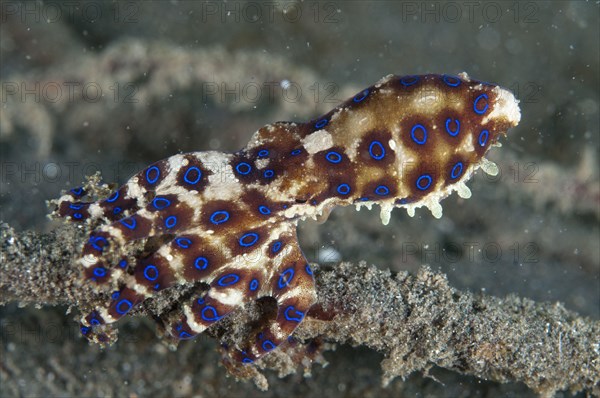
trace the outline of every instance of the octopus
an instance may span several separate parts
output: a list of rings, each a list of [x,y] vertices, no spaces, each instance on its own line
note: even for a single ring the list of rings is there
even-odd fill
[[[83,335],[96,342],[107,341],[105,328],[162,290],[191,283],[206,284],[207,290],[180,303],[165,330],[174,340],[190,339],[252,301],[267,297],[276,300],[276,312],[251,332],[244,344],[233,348],[232,357],[243,363],[251,363],[274,350],[291,336],[317,299],[312,270],[298,243],[296,228],[300,220],[325,216],[336,206],[354,205],[358,209],[380,204],[382,224],[388,224],[393,207],[405,208],[411,217],[419,207],[428,207],[435,218],[443,216],[440,201],[455,191],[464,199],[472,195],[466,183],[478,168],[494,175],[498,167],[484,157],[492,146],[500,146],[497,140],[520,121],[518,102],[511,92],[496,85],[473,80],[464,72],[456,76],[435,74],[385,77],[320,117],[305,123],[279,122],[267,125],[255,132],[246,147],[234,153],[211,151],[178,154],[150,165],[102,200],[85,200],[89,195],[84,188],[73,189],[55,201],[54,216],[90,225],[92,230],[78,260],[87,287],[111,293],[107,304],[81,316],[80,328]],[[153,242],[135,256],[125,249],[140,241]]]

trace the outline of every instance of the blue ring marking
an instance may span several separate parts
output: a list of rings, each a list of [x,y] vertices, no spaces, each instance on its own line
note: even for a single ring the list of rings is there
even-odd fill
[[[193,337],[192,335],[185,331],[181,331],[179,334],[179,338],[182,339],[188,339]]]
[[[201,314],[202,319],[208,322],[213,322],[217,321],[223,317],[219,316],[217,311],[215,307],[208,305],[206,307],[202,309]],[[212,312],[212,316],[211,316],[204,314],[208,311]]]
[[[264,351],[271,351],[275,349],[276,347],[276,345],[270,340],[266,340],[262,343],[262,347]]]
[[[333,151],[331,151],[327,153],[325,157],[330,163],[337,164],[341,162],[342,161],[342,157],[340,153]]]
[[[102,277],[106,276],[106,269],[103,267],[98,267],[93,270],[93,274],[97,277]]]
[[[183,177],[183,180],[187,183],[191,185],[193,185],[197,184],[200,180],[202,176],[202,172],[199,168],[195,166],[190,166],[186,171]],[[197,174],[195,179],[191,179],[188,174],[194,170]]]
[[[84,216],[80,213],[74,213],[73,216],[73,218],[78,219],[82,219],[83,217]]]
[[[262,205],[258,207],[259,212],[264,215],[268,215],[271,214],[271,210],[267,207],[263,205]]]
[[[280,275],[278,282],[278,286],[280,290],[281,289],[289,285],[292,281],[294,277],[294,269],[291,267],[287,269]]]
[[[324,127],[328,124],[329,121],[325,118],[320,120],[315,124],[315,128],[320,129]]]
[[[483,129],[485,130],[482,130],[478,138],[478,142],[481,147],[484,147],[486,144],[489,137],[489,132],[487,129]]]
[[[211,215],[210,220],[214,225],[218,225],[223,223],[229,220],[230,216],[229,212],[222,210],[218,210],[220,211],[216,211]]]
[[[459,86],[461,84],[461,80],[459,78],[452,76],[447,75],[443,75],[442,79],[448,86],[455,87]]]
[[[84,192],[83,188],[81,187],[77,188],[74,188],[69,191],[71,192],[77,196],[82,196]]]
[[[454,119],[456,126],[456,130],[454,131],[453,132],[450,128],[450,124],[452,121],[452,119],[448,117],[445,123],[445,127],[448,134],[454,137],[455,137],[459,134],[460,130],[460,122],[458,119]]]
[[[89,333],[90,328],[85,326],[82,326],[81,325],[80,330],[83,335],[87,335],[88,331]]]
[[[483,94],[479,95],[475,100],[473,106],[473,108],[476,113],[481,115],[485,113],[489,107],[488,98],[487,94]],[[478,108],[478,104],[482,99],[485,100],[485,106],[480,111]]]
[[[207,258],[203,256],[200,256],[196,258],[194,263],[194,267],[199,270],[203,270],[207,268],[209,263],[208,259]]]
[[[271,249],[272,253],[276,253],[280,251],[282,246],[282,242],[280,241],[275,241]]]
[[[150,264],[145,267],[145,268],[143,272],[144,277],[148,280],[150,281],[154,281],[158,278],[159,274],[158,268],[154,265]]]
[[[135,218],[129,217],[130,218],[126,218],[119,221],[120,223],[129,229],[132,230],[136,228],[137,222]]]
[[[341,195],[345,195],[349,194],[351,190],[350,186],[346,183],[343,183],[337,186],[337,192]]]
[[[132,302],[126,299],[121,299],[117,304],[115,308],[118,314],[123,315],[125,314],[132,308],[133,304]],[[126,308],[121,308],[124,304]]]
[[[253,246],[258,240],[259,239],[259,235],[257,233],[251,232],[243,235],[239,238],[239,242],[240,246],[247,247]],[[254,239],[250,242],[243,242],[249,237],[253,238]]]
[[[406,87],[412,86],[418,82],[419,78],[418,76],[411,75],[409,76],[405,76],[400,79],[400,83]]]
[[[158,291],[160,287],[160,284],[158,283],[154,285],[154,289]]]
[[[290,155],[294,156],[298,155],[303,151],[300,149],[296,149],[292,151],[291,150]]]
[[[373,141],[372,141],[369,147],[369,153],[372,158],[376,160],[380,160],[384,158],[386,153],[385,148],[380,141],[375,140]],[[374,147],[378,147],[381,153],[380,155],[376,155],[373,151]]]
[[[263,149],[258,152],[257,156],[263,158],[268,156],[269,154],[269,150],[265,149]]]
[[[116,291],[112,293],[111,297],[114,301],[115,300],[120,296],[120,292],[118,291]]]
[[[275,174],[273,170],[269,169],[264,171],[263,176],[266,178],[272,178],[274,175]]]
[[[369,91],[367,88],[360,93],[356,95],[353,99],[354,103],[358,103],[362,101],[366,98],[369,93]]]
[[[244,357],[242,360],[243,363],[254,363],[254,360],[250,359],[252,358]]]
[[[197,303],[200,305],[201,305],[205,304],[205,300],[204,297],[201,297],[197,299]]]
[[[240,162],[235,167],[237,172],[242,175],[247,175],[252,171],[252,167],[249,163],[245,162]]]
[[[175,239],[175,242],[180,248],[185,249],[189,248],[191,246],[192,242],[192,240],[188,238],[184,237],[180,237]]]
[[[116,201],[119,197],[119,191],[115,191],[110,197],[106,199],[106,202],[111,203]]]
[[[418,189],[422,191],[427,190],[431,185],[433,180],[431,176],[428,174],[423,174],[417,179],[416,184],[415,184]],[[423,181],[425,181],[425,185],[423,185]]]
[[[256,279],[254,279],[250,282],[249,286],[249,290],[252,291],[256,291],[258,289],[259,285],[259,281]]]
[[[122,208],[117,206],[117,208],[116,206],[113,210],[113,214],[117,215],[118,214],[122,212]]]
[[[389,194],[390,192],[389,188],[387,186],[383,185],[378,185],[374,191],[375,193],[376,194],[380,196],[385,196]]]
[[[145,174],[146,178],[146,181],[150,184],[155,184],[158,180],[160,176],[160,169],[156,166],[152,166],[147,169]],[[152,178],[150,175],[151,171],[155,173],[155,176]]]
[[[127,264],[127,260],[123,259],[119,261],[118,265],[122,268],[126,268],[128,263]]]
[[[90,237],[90,242],[95,250],[102,252],[104,247],[104,246],[100,246],[96,243],[99,241],[103,241],[105,243],[105,247],[106,246],[108,246],[108,242],[106,239],[106,238],[99,236],[95,237]]]
[[[152,202],[152,206],[153,205],[155,209],[160,210],[164,209],[170,206],[171,205],[171,201],[163,197],[155,197]]]
[[[77,204],[71,203],[69,206],[69,208],[75,210],[79,210],[83,208],[83,204]]]
[[[176,216],[169,216],[165,221],[165,225],[168,229],[172,228],[177,224],[177,220]]]
[[[411,132],[411,137],[414,142],[419,145],[422,145],[426,143],[427,139],[427,131],[425,127],[420,124],[416,124],[412,127]],[[423,132],[423,138],[419,141],[415,135],[415,131],[420,128]]]
[[[221,277],[217,282],[218,285],[224,287],[230,286],[237,283],[240,279],[238,275],[234,273],[230,273]]]
[[[305,271],[307,274],[312,276],[313,274],[312,270],[309,265],[310,264],[306,264],[305,267]]]
[[[296,310],[294,306],[290,304],[284,311],[284,315],[286,319],[286,320],[294,322],[298,322],[298,323],[302,321],[304,317],[304,313],[302,311]],[[292,314],[294,315],[290,315],[290,312],[294,313]]]
[[[101,324],[101,323],[98,319],[94,317],[95,318],[91,318],[89,322],[91,326],[97,326]]]
[[[450,174],[451,179],[455,179],[462,175],[463,169],[463,163],[459,161],[453,167]]]

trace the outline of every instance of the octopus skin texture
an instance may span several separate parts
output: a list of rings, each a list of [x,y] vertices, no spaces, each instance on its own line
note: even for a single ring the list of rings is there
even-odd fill
[[[387,225],[392,208],[403,207],[412,216],[416,208],[427,206],[437,219],[442,215],[440,201],[455,191],[464,199],[471,195],[466,183],[478,167],[491,174],[498,170],[484,155],[508,129],[517,125],[520,119],[518,103],[512,93],[496,85],[473,80],[463,72],[459,76],[435,75],[387,76],[317,119],[304,123],[278,122],[264,126],[255,133],[246,147],[235,153],[209,151],[178,154],[150,165],[105,199],[87,202],[84,188],[72,189],[55,202],[54,216],[74,222],[86,222],[95,227],[84,246],[79,261],[87,287],[112,292],[111,301],[104,307],[95,309],[81,318],[81,332],[90,339],[99,342],[106,341],[105,328],[163,289],[191,283],[206,283],[208,290],[181,303],[166,331],[176,339],[191,339],[247,302],[268,296],[277,302],[277,313],[247,338],[246,346],[233,348],[232,356],[242,362],[251,363],[274,349],[291,336],[317,298],[312,271],[298,243],[296,228],[299,220],[326,214],[336,206],[381,206],[381,220]],[[160,242],[153,250],[133,257],[124,250],[136,242],[150,239]]]

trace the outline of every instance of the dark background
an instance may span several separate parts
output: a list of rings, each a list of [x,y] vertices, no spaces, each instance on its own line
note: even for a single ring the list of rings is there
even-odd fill
[[[444,218],[436,220],[423,208],[411,219],[403,209],[394,211],[389,226],[381,226],[377,209],[357,213],[351,208],[335,210],[325,224],[303,223],[299,229],[302,246],[310,260],[321,264],[365,260],[386,269],[415,271],[423,263],[446,272],[453,287],[499,296],[513,293],[539,301],[561,302],[567,308],[596,319],[600,318],[599,179],[599,4],[579,1],[412,2],[408,1],[283,2],[191,1],[113,2],[76,0],[60,2],[2,2],[0,12],[0,78],[2,85],[0,116],[0,219],[18,230],[48,231],[57,226],[46,218],[45,200],[59,197],[61,190],[79,185],[85,175],[101,170],[106,181],[122,183],[147,164],[180,151],[215,150],[234,151],[242,147],[258,127],[279,120],[303,120],[314,117],[387,74],[456,73],[466,71],[474,78],[498,83],[513,90],[521,101],[522,121],[490,155],[502,172],[496,179],[478,173],[470,184],[474,197],[465,201],[454,195],[443,202]],[[22,374],[3,374],[1,395],[80,395],[84,393],[190,395],[260,395],[254,388],[225,378],[210,340],[203,338],[174,353],[163,349],[147,320],[124,321],[118,345],[104,352],[83,342],[65,308],[21,309],[11,306],[1,309],[2,366],[22,370]],[[271,394],[303,395],[318,390],[327,395],[448,395],[531,394],[523,385],[497,385],[436,369],[445,386],[418,375],[381,391],[378,353],[344,347],[326,355],[331,366],[313,369],[313,378],[305,380],[299,375],[280,380],[270,373]],[[280,87],[287,80],[297,90],[292,93]],[[157,378],[167,363],[170,370]]]

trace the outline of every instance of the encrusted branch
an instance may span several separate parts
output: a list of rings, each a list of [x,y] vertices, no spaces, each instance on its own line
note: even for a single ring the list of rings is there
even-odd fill
[[[445,276],[424,266],[416,276],[404,272],[394,275],[363,263],[355,264],[343,263],[331,269],[315,267],[319,301],[310,317],[296,330],[295,337],[306,340],[319,337],[328,341],[368,346],[384,354],[384,384],[398,376],[405,377],[416,371],[426,371],[434,365],[462,373],[500,382],[522,382],[541,394],[549,396],[558,390],[585,391],[595,394],[600,393],[600,322],[581,317],[557,304],[538,303],[514,296],[500,298],[458,291],[450,286]],[[45,234],[28,231],[17,233],[5,223],[0,228],[1,247],[0,270],[0,304],[15,302],[25,305],[66,305],[84,308],[103,298],[96,293],[78,287],[79,270],[73,263],[85,233],[69,225]],[[238,322],[232,321],[216,334],[239,334]],[[141,312],[152,312],[160,308],[160,299],[154,309],[146,308]]]

